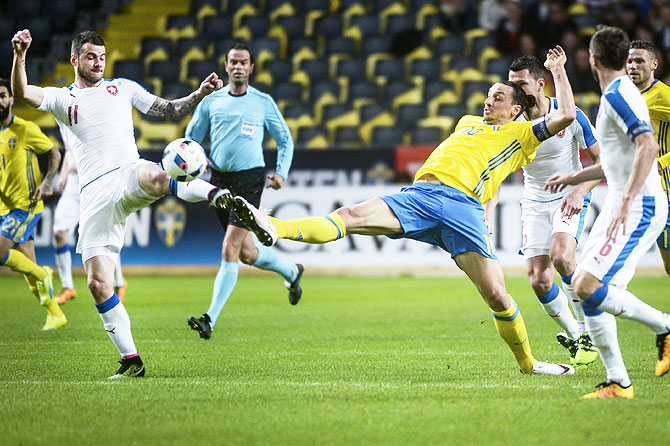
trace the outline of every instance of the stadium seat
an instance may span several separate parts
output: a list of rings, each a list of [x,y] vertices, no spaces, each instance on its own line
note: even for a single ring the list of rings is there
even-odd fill
[[[386,22],[385,31],[380,29],[381,32],[387,34],[391,35],[415,29],[415,19],[413,15],[402,14],[404,15],[391,15],[387,17]]]
[[[303,89],[301,85],[294,82],[283,82],[285,83],[275,84],[272,90],[272,95],[276,102],[285,101],[291,103],[300,103],[302,99],[302,93]]]
[[[158,49],[162,49],[169,57],[172,53],[172,42],[170,39],[161,37],[144,37],[141,42],[141,48],[140,55],[142,58],[146,57]]]
[[[329,93],[338,99],[340,96],[340,88],[338,84],[334,82],[323,80],[312,84],[310,88],[310,101],[318,101],[324,94]]]
[[[219,0],[191,0],[191,15],[196,15],[203,7],[208,6],[215,10],[217,10],[222,6],[222,2]],[[228,1],[223,3],[229,3]]]
[[[274,84],[283,83],[288,81],[291,75],[292,71],[291,65],[290,61],[286,60],[281,60],[278,59],[266,62],[263,67],[263,71],[267,71],[271,76]]]
[[[174,57],[179,60],[186,56],[186,54],[190,52],[196,47],[203,55],[208,55],[208,42],[206,38],[202,37],[187,37],[185,38],[179,38],[176,43]]]
[[[386,36],[371,36],[363,41],[361,49],[361,53],[364,57],[374,53],[390,53],[392,49],[392,41],[390,37]]]
[[[188,63],[187,76],[187,80],[199,84],[211,73],[216,71],[216,64],[214,60],[210,59],[204,60],[195,60]]]
[[[343,104],[327,104],[323,106],[322,115],[322,122],[326,122],[333,119],[346,114],[352,110],[350,106]]]
[[[431,58],[432,59],[416,59],[411,61],[409,71],[410,76],[421,76],[427,81],[439,80],[441,73],[441,67],[439,62]]]
[[[46,17],[58,18],[57,20],[53,20],[52,23],[53,30],[58,33],[65,33],[70,34],[74,25],[77,14],[77,0],[50,0],[45,2],[43,12]]]
[[[317,50],[317,42],[315,39],[303,37],[304,38],[300,38],[292,39],[289,43],[289,55],[293,55],[297,53],[304,48],[307,48],[316,54]]]
[[[263,37],[252,40],[250,43],[249,47],[253,54],[255,59],[255,63],[259,63],[263,58],[262,53],[266,52],[271,55],[271,59],[275,59],[279,57],[280,49],[280,43],[279,39],[271,37]]]
[[[404,75],[404,67],[403,60],[395,58],[396,59],[382,59],[377,61],[374,68],[374,73],[373,73],[375,77],[384,77],[389,82],[403,79]]]
[[[397,127],[392,126],[390,127],[377,127],[372,130],[372,134],[371,143],[374,147],[390,149],[402,144],[403,142],[403,131]]]
[[[312,108],[305,104],[287,104],[282,111],[282,114],[285,119],[297,119],[303,116],[307,116],[311,117],[312,113]]]
[[[290,39],[302,37],[304,36],[305,22],[304,17],[300,16],[284,16],[277,19],[276,24],[280,25],[284,30],[288,38]]]
[[[458,118],[454,118],[450,116],[432,116],[419,120],[417,123],[417,127],[433,127],[440,128],[442,132],[440,137],[445,140],[451,132],[452,133]]]
[[[300,11],[303,13],[308,13],[314,11],[321,11],[325,13],[331,12],[331,0],[301,0]]]
[[[319,80],[323,80],[328,79],[329,70],[328,69],[328,62],[324,60],[320,59],[315,59],[313,60],[304,60],[301,64],[300,68],[306,73],[311,82],[315,82]]]
[[[317,20],[314,26],[314,33],[318,35],[322,36],[327,39],[339,36],[341,36],[342,30],[342,17],[339,15],[328,15],[318,20]]]
[[[449,67],[451,70],[460,71],[470,68],[478,69],[478,64],[476,59],[472,57],[456,57],[450,62]]]
[[[464,115],[466,114],[466,110],[465,106],[460,103],[453,104],[443,104],[439,106],[438,111],[438,115],[443,116],[447,116],[452,117],[458,120]]]
[[[385,111],[376,115],[370,119],[361,123],[360,132],[361,138],[364,144],[368,145],[372,144],[373,132],[376,128],[381,127],[391,127],[395,126],[395,121],[393,116],[389,112]]]
[[[249,15],[242,18],[241,25],[249,29],[251,33],[253,38],[257,38],[265,35],[270,27],[270,21],[268,17],[264,15]]]
[[[335,142],[338,146],[347,147],[356,147],[361,145],[361,141],[360,134],[358,126],[342,126],[335,129]]]
[[[383,92],[384,101],[390,108],[390,106],[396,98],[412,90],[417,89],[413,83],[402,81],[396,81],[386,85]]]
[[[227,54],[229,50],[235,43],[240,42],[244,42],[240,40],[230,37],[232,38],[227,38],[221,39],[214,41],[214,49],[213,54],[219,64],[223,63],[223,59]]]
[[[18,20],[18,24],[21,25],[21,29],[26,28],[31,31],[32,39],[31,50],[38,54],[48,54],[48,49],[49,41],[52,32],[51,19],[44,17],[35,17],[31,18]]]
[[[398,107],[395,113],[396,125],[404,131],[412,129],[416,127],[419,120],[426,117],[426,107],[422,104],[406,104],[398,106]]]
[[[125,78],[133,80],[141,83],[143,80],[143,70],[144,70],[142,61],[138,60],[119,60],[114,63],[113,77],[118,78]]]
[[[5,5],[7,11],[11,13],[12,17],[21,21],[24,19],[28,19],[37,16],[41,10],[41,0],[9,0],[8,4]]]
[[[163,86],[162,97],[169,100],[174,99],[185,97],[192,93],[194,90],[191,85],[182,83],[174,83]]]
[[[187,32],[188,29],[195,30],[197,29],[197,22],[195,16],[185,15],[169,15],[165,27],[166,31],[174,30],[180,33]]]
[[[495,48],[496,44],[494,36],[486,35],[479,37],[473,37],[471,44],[471,51],[470,55],[473,57],[477,57],[487,48]]]
[[[491,82],[487,80],[480,81],[465,81],[462,86],[462,91],[461,95],[464,101],[466,100],[476,93],[481,93],[487,95],[489,90],[491,86]]]
[[[336,54],[343,54],[352,56],[355,55],[355,44],[353,39],[346,37],[338,37],[326,41],[325,49],[325,53],[326,57]]]
[[[154,61],[149,66],[148,76],[161,79],[163,85],[173,83],[177,83],[179,80],[179,65],[172,61]]]
[[[456,33],[440,38],[436,41],[434,50],[436,55],[440,56],[446,54],[459,55],[464,54],[465,50],[465,39],[463,35],[459,33]]]
[[[442,129],[438,127],[417,127],[411,131],[411,143],[416,144],[436,145],[442,142],[444,138],[442,136]]]
[[[454,91],[454,87],[453,83],[445,81],[436,80],[424,83],[424,97],[427,102],[434,98],[446,91]]]
[[[385,113],[391,116],[386,108],[378,104],[370,103],[371,104],[363,105],[360,109],[360,116],[361,122],[365,123],[370,121],[381,114]]]
[[[421,18],[419,14],[417,14],[417,28],[425,34],[427,35],[431,33],[431,31],[442,26],[440,14],[438,13],[431,13],[427,14]]]
[[[350,27],[353,26],[357,27],[365,37],[372,36],[378,34],[379,30],[379,20],[377,16],[372,14],[364,14],[351,17],[349,24]]]
[[[356,80],[360,78],[364,75],[365,71],[365,64],[363,60],[355,58],[353,59],[344,59],[338,60],[335,72],[336,76],[349,78],[352,81]]]
[[[204,17],[201,35],[211,41],[216,41],[222,39],[229,38],[231,34],[231,30],[232,24],[229,16],[219,15]]]
[[[2,17],[0,15],[0,39],[5,40],[11,40],[13,36],[17,30],[14,18],[6,16]]]
[[[508,73],[511,62],[511,57],[501,56],[501,57],[489,59],[486,63],[485,74],[497,75],[504,79],[507,78]]]
[[[377,102],[379,99],[379,90],[377,84],[373,82],[362,80],[359,81],[351,82],[349,86],[348,99],[351,103],[355,105],[362,102]]]
[[[326,133],[325,129],[321,126],[316,125],[314,126],[307,126],[299,128],[297,135],[293,135],[299,145],[306,145],[310,141],[319,136],[326,138]]]

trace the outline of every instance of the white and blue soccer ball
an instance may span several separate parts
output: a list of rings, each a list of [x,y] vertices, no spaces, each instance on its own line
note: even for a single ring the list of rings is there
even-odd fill
[[[164,150],[162,160],[162,166],[166,173],[172,178],[178,181],[188,182],[201,176],[205,172],[208,165],[208,160],[205,152],[201,145],[193,140],[185,138],[178,138],[167,145]]]

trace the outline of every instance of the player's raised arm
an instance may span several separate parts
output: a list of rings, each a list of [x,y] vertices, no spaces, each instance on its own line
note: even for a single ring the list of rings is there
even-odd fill
[[[147,114],[164,118],[170,120],[176,120],[190,113],[198,104],[203,98],[214,91],[219,90],[223,85],[223,81],[219,78],[217,74],[213,72],[203,80],[198,89],[186,97],[172,100],[167,100],[163,98],[156,98],[155,102],[148,111]]]
[[[32,107],[39,107],[42,103],[44,95],[41,87],[28,84],[25,63],[26,53],[32,41],[32,38],[29,30],[25,29],[16,33],[12,39],[12,43],[14,51],[11,79],[12,89],[15,97],[22,99]]]
[[[546,127],[549,132],[554,135],[569,125],[576,117],[576,107],[572,91],[565,68],[567,58],[563,49],[557,45],[554,49],[550,49],[544,64],[547,69],[551,71],[556,89],[556,95],[558,102],[558,110],[550,115],[545,116]]]

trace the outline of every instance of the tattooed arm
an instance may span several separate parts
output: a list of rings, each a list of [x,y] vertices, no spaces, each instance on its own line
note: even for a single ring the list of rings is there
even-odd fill
[[[147,113],[153,116],[158,116],[170,120],[176,120],[192,112],[199,102],[206,96],[214,91],[218,90],[223,87],[223,83],[215,73],[211,73],[200,85],[198,89],[186,97],[172,100],[168,100],[158,97]]]

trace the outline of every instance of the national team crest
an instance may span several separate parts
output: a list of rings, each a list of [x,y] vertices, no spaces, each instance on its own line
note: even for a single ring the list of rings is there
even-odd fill
[[[186,220],[186,207],[173,197],[168,197],[159,204],[156,209],[156,213],[155,226],[161,240],[167,247],[171,248],[180,240],[185,228]]]
[[[107,90],[110,94],[116,96],[118,92],[118,88],[117,87],[113,85],[110,85],[106,87]]]
[[[16,137],[14,136],[13,136],[8,140],[8,144],[10,149],[14,149],[16,147],[17,141]]]
[[[556,135],[560,138],[561,138],[565,135],[566,131],[566,129],[563,129],[559,131]]]

